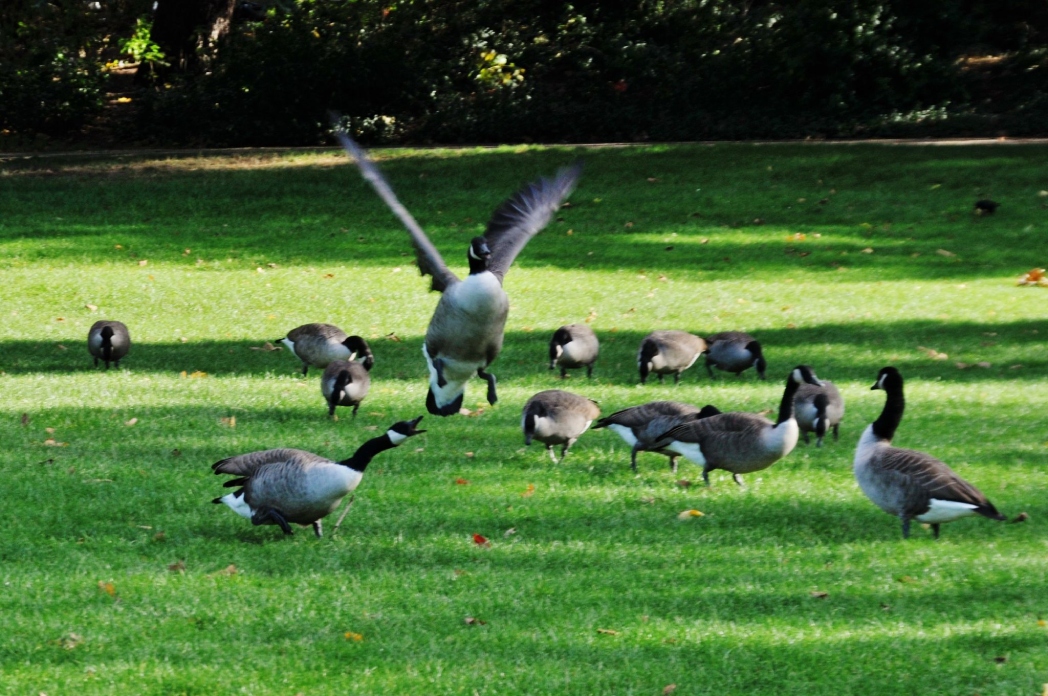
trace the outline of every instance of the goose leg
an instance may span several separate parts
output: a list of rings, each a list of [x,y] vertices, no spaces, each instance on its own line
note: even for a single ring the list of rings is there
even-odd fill
[[[702,473],[703,479],[707,487],[710,486],[709,473],[710,469],[708,466],[704,466]]]
[[[303,376],[307,376],[308,372],[309,364],[307,363],[303,363],[303,365],[302,372]]]
[[[567,378],[567,372],[566,368],[562,366],[560,369],[560,378],[563,379]]]
[[[940,523],[932,523],[931,526],[933,533],[934,540],[938,540],[940,536]]]
[[[664,382],[664,375],[661,373],[659,373],[658,376],[658,380],[660,384],[663,384]]]
[[[433,359],[433,365],[437,375],[437,385],[442,388],[446,386],[447,382],[444,376],[443,370],[444,366],[443,360],[440,358]]]
[[[105,363],[105,369],[108,370],[110,369],[110,361],[106,360]]]
[[[835,424],[832,429],[833,429],[834,439],[835,442],[839,440],[839,424]]]
[[[679,384],[680,378],[680,372],[676,372],[675,374],[674,372],[674,383],[675,385]]]
[[[293,531],[281,512],[272,508],[262,508],[255,511],[251,518],[252,524],[256,526],[270,524],[276,524],[280,526],[283,532],[287,535],[292,535]]]
[[[587,378],[592,378],[592,371],[593,367],[592,364],[586,366],[587,374]]]
[[[821,436],[817,438],[816,445],[817,447],[821,448],[823,444],[823,437]]]
[[[907,517],[902,517],[902,533],[904,539],[908,539],[910,530],[910,519]]]
[[[489,373],[485,372],[483,368],[480,368],[476,371],[478,376],[486,381],[488,386],[487,393],[487,400],[492,406],[497,402],[496,385],[496,380],[495,376]]]
[[[552,462],[557,464],[557,461],[552,445],[548,444],[546,446],[546,450],[549,455]]]
[[[638,450],[638,443],[635,443],[631,449],[631,467],[634,473],[637,473],[636,457]]]
[[[99,361],[99,360],[96,356],[94,359],[94,366],[97,368]]]
[[[316,538],[322,538],[323,534],[322,529],[322,524],[321,520],[317,520],[312,523],[312,527],[314,531]]]
[[[568,450],[570,446],[575,442],[574,438],[566,443],[562,446],[560,461],[562,462],[566,456]]]
[[[332,399],[328,401],[329,409],[329,418],[335,418],[335,414],[337,403],[336,399]]]
[[[711,379],[715,379],[712,367],[712,362],[707,358],[705,362],[705,366]]]
[[[119,368],[119,359],[118,359],[114,361],[114,366],[115,368]]]
[[[360,404],[358,403],[356,404],[355,404],[353,408],[352,415],[355,419]]]
[[[675,455],[670,455],[670,464],[672,472],[676,474],[678,470],[678,461],[679,457]]]
[[[810,444],[809,432],[804,432],[803,435],[803,439],[805,443],[806,444]]]

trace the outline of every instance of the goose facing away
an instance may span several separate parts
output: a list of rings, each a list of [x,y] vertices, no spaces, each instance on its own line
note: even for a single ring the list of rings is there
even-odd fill
[[[356,416],[360,404],[367,394],[370,387],[370,374],[365,364],[346,360],[336,360],[328,365],[321,378],[321,391],[329,408],[329,416],[334,418],[336,406],[353,406],[352,415]]]
[[[638,351],[638,365],[641,383],[645,384],[649,374],[656,374],[661,384],[665,374],[674,374],[674,383],[678,383],[682,372],[692,366],[701,353],[707,351],[707,345],[704,339],[684,331],[670,330],[653,331],[643,339]]]
[[[574,187],[580,173],[580,165],[560,170],[554,179],[543,179],[525,186],[496,209],[483,235],[473,238],[468,249],[469,275],[462,281],[451,272],[420,226],[397,198],[388,183],[362,150],[344,133],[336,129],[335,135],[360,168],[362,174],[405,226],[410,234],[421,274],[432,276],[431,289],[442,293],[427,330],[423,348],[430,374],[427,409],[432,414],[446,416],[458,413],[461,407],[466,383],[475,374],[487,382],[487,401],[493,405],[497,400],[496,378],[486,370],[501,351],[509,302],[502,285],[505,274],[527,242],[544,228]]]
[[[421,416],[413,420],[396,422],[384,434],[363,443],[349,459],[334,461],[306,451],[294,449],[275,449],[250,453],[224,459],[211,466],[215,474],[226,474],[238,477],[224,483],[224,487],[239,488],[235,492],[213,499],[214,504],[224,504],[256,525],[279,525],[285,534],[293,534],[290,524],[311,525],[318,538],[322,536],[321,519],[335,510],[345,496],[358,486],[371,459],[381,452],[399,445],[408,438],[427,431],[417,429]]]
[[[309,366],[324,368],[336,360],[362,360],[366,369],[370,371],[374,364],[374,357],[366,341],[360,336],[350,336],[335,325],[320,323],[312,323],[297,327],[289,332],[285,338],[276,340],[287,346],[303,363],[302,374],[307,375]]]
[[[128,354],[131,344],[129,333],[126,325],[121,322],[109,320],[101,320],[94,323],[89,330],[88,339],[88,349],[94,360],[94,364],[97,368],[100,359],[104,361],[106,369],[113,363],[115,367],[119,367],[119,361]]]
[[[761,344],[748,334],[735,331],[717,333],[706,338],[708,346],[705,363],[710,377],[714,378],[713,366],[722,371],[732,372],[738,375],[752,366],[756,368],[758,375],[762,380],[766,378],[767,363],[763,355]]]
[[[560,367],[560,375],[563,380],[567,375],[567,369],[586,367],[587,377],[592,377],[592,367],[599,354],[599,343],[595,334],[589,326],[576,323],[560,327],[554,333],[549,346],[550,370]]]
[[[679,424],[719,414],[722,411],[711,405],[706,405],[700,409],[688,404],[670,401],[655,401],[618,411],[601,419],[594,425],[594,429],[606,428],[616,433],[631,446],[631,468],[637,472],[636,457],[638,451],[653,451],[669,457],[672,471],[676,473],[679,453],[663,448],[653,450],[649,448],[656,438]]]
[[[533,439],[544,443],[552,461],[557,462],[552,447],[556,445],[562,445],[561,460],[566,456],[567,451],[600,415],[600,409],[594,401],[563,390],[548,390],[537,393],[526,402],[522,415],[522,428],[525,438],[525,445],[530,445]]]
[[[908,539],[911,519],[930,524],[935,538],[939,538],[940,524],[976,514],[999,521],[1006,519],[979,490],[956,474],[948,465],[925,453],[890,446],[904,411],[903,378],[895,367],[884,367],[880,371],[872,390],[883,389],[886,393],[885,406],[877,420],[867,427],[857,445],[854,463],[854,474],[861,489],[870,500],[884,511],[901,519],[903,537]]]
[[[797,422],[805,442],[809,443],[809,433],[814,432],[817,438],[816,445],[821,448],[826,431],[832,429],[835,442],[839,439],[839,426],[844,414],[844,402],[837,387],[830,381],[822,380],[822,387],[805,384],[800,386],[795,397],[795,409]]]
[[[800,431],[794,416],[794,396],[801,383],[820,385],[810,366],[801,365],[794,368],[787,378],[776,423],[758,414],[739,412],[726,413],[680,424],[655,439],[650,449],[662,448],[679,453],[703,468],[703,479],[709,486],[709,472],[719,468],[731,472],[736,483],[742,485],[738,475],[765,469],[794,450]]]

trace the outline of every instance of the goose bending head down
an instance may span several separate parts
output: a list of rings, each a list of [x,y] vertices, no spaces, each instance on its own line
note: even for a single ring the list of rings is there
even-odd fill
[[[560,378],[567,378],[567,370],[582,367],[586,368],[587,377],[592,377],[592,368],[599,354],[599,342],[593,330],[585,324],[570,324],[558,328],[552,336],[549,347],[550,371],[560,367]]]
[[[943,462],[923,452],[893,447],[891,443],[902,417],[905,406],[902,375],[895,367],[881,368],[873,389],[886,391],[886,402],[881,414],[864,432],[858,443],[854,463],[854,474],[863,493],[877,506],[901,520],[903,537],[908,538],[911,520],[930,524],[935,538],[939,537],[941,524],[968,516],[979,515],[996,520],[1006,519],[977,488],[962,478]]]
[[[335,411],[337,406],[353,406],[352,417],[356,416],[360,404],[368,393],[370,386],[370,377],[367,364],[344,360],[337,360],[328,365],[321,378],[321,392],[328,405],[330,418],[336,418]]]
[[[741,484],[740,475],[765,469],[791,452],[796,445],[799,435],[799,428],[794,416],[794,398],[799,385],[806,384],[821,385],[810,366],[801,365],[792,369],[786,380],[777,420],[773,422],[758,414],[738,412],[725,413],[677,425],[654,439],[649,449],[664,449],[680,454],[703,468],[703,479],[709,486],[709,472],[719,468],[731,472],[736,483]]]
[[[351,336],[334,324],[312,323],[297,327],[288,332],[287,336],[276,341],[282,343],[303,362],[302,375],[307,375],[309,366],[325,368],[336,360],[360,360],[368,372],[373,368],[374,357],[368,344],[362,337],[355,335]]]
[[[821,448],[826,432],[832,429],[835,443],[839,438],[839,427],[844,415],[844,402],[837,387],[829,380],[822,380],[823,384],[820,388],[813,385],[801,385],[795,396],[795,404],[796,418],[805,442],[809,443],[809,433],[814,432],[817,438],[816,446]]]
[[[654,401],[618,411],[600,420],[594,425],[594,429],[606,428],[618,434],[631,448],[631,468],[636,472],[636,454],[642,451],[653,451],[670,458],[671,470],[676,474],[679,453],[668,449],[650,449],[656,438],[679,424],[716,415],[722,412],[714,406],[707,404],[700,409],[689,404],[670,401]]]
[[[562,445],[561,460],[565,457],[568,450],[600,415],[600,410],[596,402],[569,392],[558,390],[547,390],[534,395],[525,404],[522,415],[522,428],[525,438],[525,445],[530,446],[533,439],[544,443],[551,459],[557,463],[552,447],[557,444]]]
[[[369,463],[375,455],[399,445],[411,437],[427,431],[416,428],[423,416],[411,420],[395,423],[384,434],[363,443],[350,458],[334,461],[306,451],[294,449],[277,449],[255,452],[224,459],[212,465],[213,472],[237,477],[225,482],[224,487],[238,488],[232,493],[213,499],[214,504],[224,504],[256,525],[279,525],[285,534],[293,534],[290,524],[311,525],[318,538],[322,536],[321,519],[335,510],[345,496],[357,488]]]
[[[362,174],[405,226],[410,234],[421,274],[432,276],[431,289],[442,293],[426,333],[423,349],[430,375],[427,408],[430,413],[446,416],[458,413],[462,405],[466,383],[475,374],[487,382],[487,401],[493,405],[497,400],[496,377],[486,371],[501,351],[509,301],[502,285],[505,274],[527,242],[544,228],[574,187],[580,173],[579,165],[560,170],[553,179],[543,179],[525,186],[496,209],[483,235],[472,240],[468,249],[469,275],[462,281],[449,270],[439,253],[410,213],[400,202],[380,172],[353,140],[336,126],[335,135],[360,168]]]
[[[104,361],[106,369],[110,368],[110,363],[119,368],[119,361],[128,354],[131,342],[128,330],[124,323],[111,320],[101,320],[94,323],[89,331],[88,340],[89,353],[94,357],[94,364],[97,368],[100,359]]]

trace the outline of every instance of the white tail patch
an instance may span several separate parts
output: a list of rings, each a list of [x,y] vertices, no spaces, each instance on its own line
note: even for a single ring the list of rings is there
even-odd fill
[[[438,386],[438,378],[436,369],[424,343],[423,351],[430,374],[429,384],[437,406],[442,408],[456,401],[464,392],[466,382],[470,379],[468,375],[465,379],[455,379],[448,373],[454,371],[448,369],[449,365],[445,363],[444,375],[446,383],[443,387]],[[483,365],[477,365],[470,374]]]
[[[930,507],[929,511],[914,518],[921,522],[935,523],[949,522],[961,518],[976,514],[975,510],[977,506],[969,503],[936,499],[932,498],[930,501]]]
[[[699,443],[688,443],[674,440],[663,449],[678,453],[697,465],[705,466],[706,460]]]
[[[609,424],[607,427],[621,437],[631,447],[637,444],[637,439],[630,428],[619,424]]]
[[[220,498],[221,502],[226,505],[236,513],[241,516],[247,519],[251,519],[253,515],[253,511],[246,501],[245,497],[242,492],[236,492],[225,495]]]

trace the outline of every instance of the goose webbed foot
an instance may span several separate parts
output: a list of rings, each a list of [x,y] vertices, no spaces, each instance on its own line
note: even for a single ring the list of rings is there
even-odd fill
[[[308,374],[309,363],[304,363],[302,368],[302,372],[303,376],[307,376]]]
[[[292,535],[293,531],[282,513],[274,508],[260,508],[253,513],[251,520],[253,525],[257,526],[261,525],[274,524],[279,525],[285,535]]]
[[[910,531],[910,518],[902,518],[902,530],[903,538],[908,540]]]
[[[315,534],[316,538],[322,538],[323,536],[322,528],[322,524],[321,520],[316,520],[311,525]]]
[[[481,367],[477,372],[478,377],[485,380],[487,383],[487,400],[489,404],[493,405],[497,402],[496,383],[496,379],[494,375],[486,372]]]

